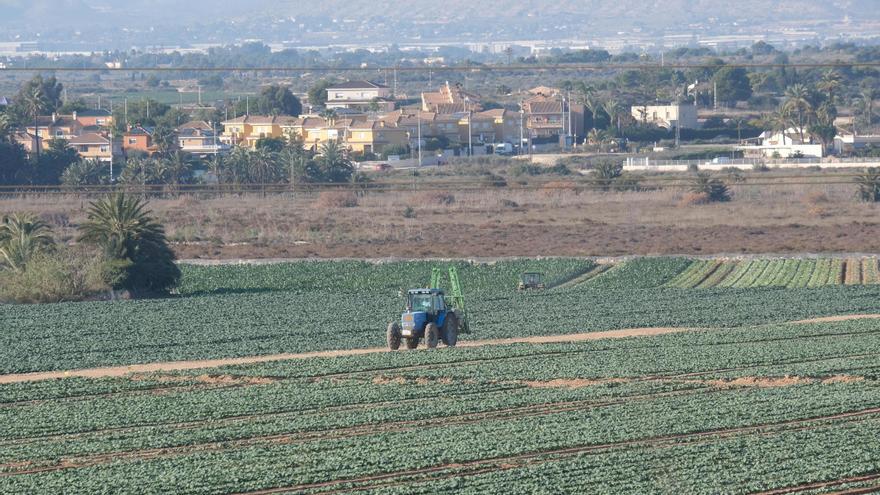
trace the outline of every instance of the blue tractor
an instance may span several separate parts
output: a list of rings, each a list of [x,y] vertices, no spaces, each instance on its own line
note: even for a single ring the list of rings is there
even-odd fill
[[[442,271],[435,269],[432,276],[432,288],[409,290],[406,295],[406,309],[399,322],[393,322],[388,325],[386,337],[389,349],[398,350],[403,341],[408,349],[416,349],[423,338],[427,348],[432,349],[437,347],[439,340],[449,347],[454,347],[457,342],[459,331],[466,332],[468,327],[460,285],[455,267],[451,267],[449,272],[452,289],[449,295],[439,288]]]

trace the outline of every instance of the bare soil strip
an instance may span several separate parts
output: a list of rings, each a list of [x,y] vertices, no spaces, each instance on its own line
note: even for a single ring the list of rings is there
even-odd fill
[[[845,315],[815,318],[795,321],[791,324],[803,324],[826,323],[841,322],[846,321],[870,319],[880,319],[880,314],[861,314],[857,315]]]
[[[233,358],[151,363],[61,371],[41,372],[0,375],[0,385],[25,382],[52,380],[72,377],[91,378],[122,377],[130,374],[166,372],[262,363],[289,360],[298,360],[314,358],[352,356],[389,352],[384,348],[356,349],[320,351],[301,353],[291,353]],[[522,337],[505,339],[494,339],[460,342],[459,346],[464,348],[523,343],[534,344],[577,342],[634,337],[654,336],[698,330],[694,328],[658,327],[654,328],[641,328],[559,335]],[[861,315],[846,315],[799,320],[791,323],[796,324],[822,323],[866,319],[880,319],[880,314],[863,314]]]
[[[713,438],[722,438],[748,433],[770,434],[767,430],[773,428],[782,428],[777,431],[790,431],[785,427],[794,426],[798,429],[807,429],[816,427],[813,423],[831,420],[861,420],[863,416],[880,414],[880,407],[861,411],[757,425],[682,434],[669,435],[604,444],[571,447],[507,456],[502,456],[449,465],[440,465],[417,469],[361,477],[243,492],[237,495],[265,495],[327,488],[331,490],[319,493],[335,493],[339,491],[354,491],[359,489],[346,486],[344,490],[333,490],[340,485],[369,483],[369,489],[380,487],[406,484],[399,478],[419,476],[417,482],[434,481],[450,477],[471,476],[488,472],[508,470],[524,466],[559,460],[569,457],[590,453],[625,447],[659,447],[678,444],[684,441],[697,441]],[[389,482],[380,486],[373,482]]]
[[[353,356],[388,352],[387,348],[369,348],[363,349],[320,351],[301,353],[290,353],[249,357],[156,363],[62,371],[42,372],[0,375],[0,384],[7,384],[34,381],[40,381],[74,377],[89,378],[121,377],[134,373],[153,373],[167,371],[178,371],[289,360],[298,360],[323,357]],[[534,344],[576,342],[644,336],[653,336],[695,330],[691,328],[640,328],[564,335],[524,337],[507,339],[497,339],[459,342],[458,347],[475,347],[522,343],[530,343]]]

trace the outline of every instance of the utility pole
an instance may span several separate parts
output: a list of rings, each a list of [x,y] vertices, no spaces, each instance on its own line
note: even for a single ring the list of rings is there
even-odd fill
[[[249,116],[249,95],[246,95],[246,116]]]
[[[470,102],[469,97],[465,97],[465,102],[466,108],[468,112],[468,157],[473,156],[472,137],[472,113],[470,107]]]
[[[126,127],[128,126],[127,107],[127,98],[124,98],[124,123]]]
[[[713,91],[714,105],[714,110],[717,111],[718,109],[718,102],[717,83],[717,79],[714,83]]]
[[[520,141],[519,139],[517,154],[521,156],[523,152],[522,148],[524,140],[524,110],[522,102],[520,104]]]
[[[198,90],[198,106],[201,107],[202,103],[202,89],[200,85],[197,86]]]
[[[419,109],[417,116],[418,136],[417,134],[418,140],[418,166],[421,167],[422,165],[422,144],[421,121],[421,109]]]
[[[571,139],[572,144],[574,144],[574,138],[573,140],[574,132],[572,126],[573,121],[572,120],[572,105],[571,94],[569,90],[568,97],[568,122],[569,134],[568,134]]]

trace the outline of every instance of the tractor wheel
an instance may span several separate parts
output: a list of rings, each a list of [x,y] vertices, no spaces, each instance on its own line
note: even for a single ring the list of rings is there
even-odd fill
[[[453,313],[449,313],[447,316],[443,326],[441,338],[444,344],[449,347],[454,347],[457,342],[459,324],[457,316]]]
[[[428,323],[425,329],[425,341],[426,345],[429,349],[433,349],[437,347],[438,342],[439,338],[439,330],[436,324],[432,323]]]
[[[405,341],[407,349],[413,350],[417,348],[419,343],[420,338],[415,337],[411,337],[413,338],[409,338],[405,339]]]
[[[398,350],[401,344],[401,332],[399,324],[394,322],[388,324],[386,336],[388,346],[390,350]]]

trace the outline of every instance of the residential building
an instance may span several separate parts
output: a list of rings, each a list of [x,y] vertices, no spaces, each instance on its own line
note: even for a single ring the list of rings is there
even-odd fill
[[[850,154],[871,146],[876,147],[880,147],[880,135],[855,135],[851,133],[846,133],[835,137],[833,146],[835,153],[839,155],[844,154]]]
[[[357,123],[366,122],[366,116],[342,119],[338,118],[328,119],[316,116],[307,116],[297,119],[293,119],[282,126],[282,131],[285,136],[299,136],[303,141],[304,147],[313,151],[319,151],[322,145],[333,142],[341,145],[345,145],[349,136],[350,128]]]
[[[636,122],[651,124],[668,129],[677,128],[675,127],[693,129],[699,128],[697,109],[694,105],[688,104],[673,104],[671,105],[653,105],[633,106],[631,109],[631,115]]]
[[[0,107],[6,107],[10,105],[10,102],[8,98],[0,96]]]
[[[109,110],[101,109],[97,109],[93,110],[88,110],[73,112],[70,117],[78,122],[81,126],[85,127],[104,128],[111,127],[113,123],[113,118],[112,114]]]
[[[544,139],[566,135],[584,136],[584,106],[580,104],[572,104],[561,96],[548,97],[544,96],[537,96],[524,101],[522,107],[524,113],[525,127],[527,134],[532,138]]]
[[[494,133],[493,139],[483,142],[500,143],[517,143],[520,139],[520,117],[519,112],[515,112],[505,109],[492,109],[475,114],[475,123],[480,119],[484,119],[491,122]]]
[[[384,121],[370,121],[366,122],[355,122],[350,126],[344,143],[354,152],[359,153],[381,153],[390,147],[403,147],[408,145],[409,136],[406,130],[399,128],[387,126]]]
[[[751,144],[740,146],[736,149],[743,152],[745,158],[790,158],[794,157],[819,158],[824,156],[824,145],[815,142],[809,132],[795,128],[789,128],[784,131],[766,131],[756,138],[743,141]]]
[[[104,162],[112,162],[114,156],[122,155],[122,147],[120,142],[96,133],[86,133],[79,136],[76,136],[68,140],[68,146],[74,149],[83,159],[92,159]]]
[[[224,131],[220,138],[222,143],[232,146],[241,146],[255,149],[257,141],[263,138],[284,138],[282,126],[297,120],[296,118],[287,116],[270,116],[250,115],[240,117],[223,122]]]
[[[369,81],[350,81],[345,83],[335,85],[327,88],[327,99],[326,108],[331,109],[351,109],[363,111],[375,111],[386,112],[393,111],[395,104],[389,87]]]
[[[481,99],[478,95],[464,91],[460,84],[451,85],[448,81],[435,92],[426,92],[422,93],[422,111],[439,113],[440,114],[451,114],[470,111],[482,111],[480,103]]]
[[[25,131],[16,131],[12,133],[12,140],[22,146],[27,154],[30,154],[35,152],[39,145],[40,150],[45,149],[45,144],[40,137]]]
[[[177,131],[179,148],[185,152],[200,155],[212,155],[229,151],[231,146],[222,142],[219,135],[211,124],[203,121],[191,121],[180,126]]]
[[[51,116],[41,116],[37,117],[36,122],[30,121],[25,127],[26,132],[39,136],[44,140],[59,139],[70,139],[83,133],[84,126],[80,124],[75,115],[61,115],[53,113]]]
[[[132,153],[142,153],[150,155],[156,153],[157,149],[152,140],[152,128],[138,127],[131,127],[127,132],[123,134],[122,145],[123,153],[127,156]]]

